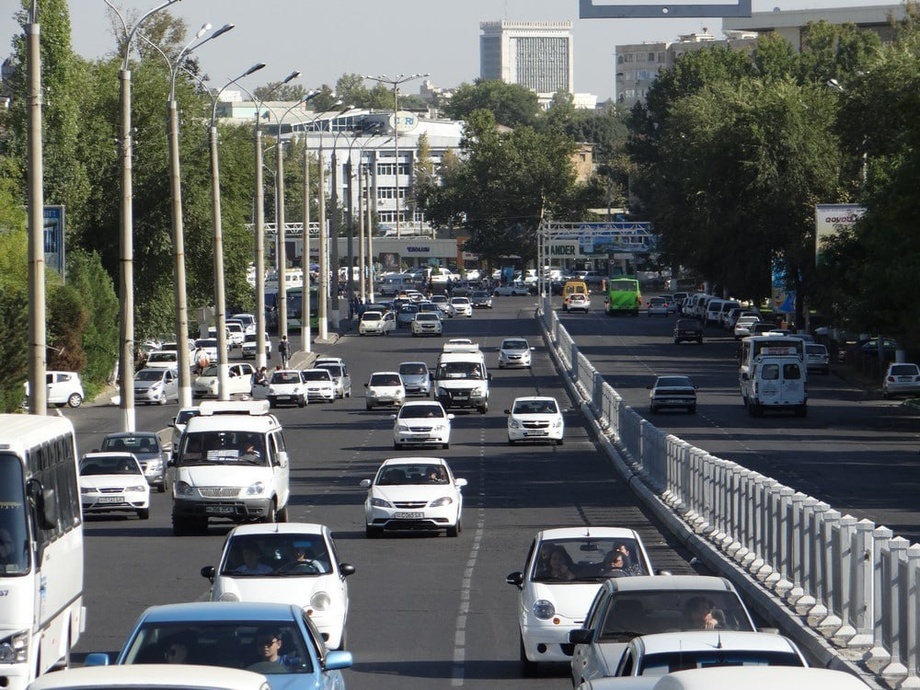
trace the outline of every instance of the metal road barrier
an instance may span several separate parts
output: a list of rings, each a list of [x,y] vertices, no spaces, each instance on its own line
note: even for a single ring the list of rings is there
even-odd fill
[[[544,298],[539,316],[547,340],[586,408],[620,457],[619,466],[634,487],[637,480],[700,541],[717,550],[723,560],[783,608],[786,615],[811,632],[834,656],[880,686],[902,689],[920,687],[920,546],[893,535],[891,529],[835,511],[831,506],[758,473],[711,454],[655,427],[625,403],[582,353],[558,319],[549,298]]]

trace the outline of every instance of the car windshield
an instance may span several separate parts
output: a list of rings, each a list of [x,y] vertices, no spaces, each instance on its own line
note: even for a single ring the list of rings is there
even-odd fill
[[[277,371],[272,374],[270,384],[296,384],[302,382],[302,377],[299,372],[291,371]]]
[[[80,476],[109,475],[141,475],[142,472],[136,460],[130,457],[118,456],[100,456],[98,457],[86,458],[81,461],[80,470]]]
[[[331,376],[329,372],[325,370],[307,370],[302,372],[302,376],[304,380],[313,381],[331,381]]]
[[[531,577],[534,582],[602,581],[611,577],[618,577],[649,574],[644,558],[640,556],[637,541],[631,537],[617,538],[608,537],[598,538],[576,538],[545,540],[539,545],[538,556],[534,561]],[[618,553],[622,557],[618,559],[614,558]]]
[[[213,365],[205,368],[200,376],[209,377],[218,377],[219,373],[219,369],[217,365]]]
[[[181,621],[143,624],[128,644],[121,664],[167,663],[172,657],[167,654],[180,647],[186,664],[248,669],[267,675],[278,673],[313,673],[313,656],[308,651],[302,634],[293,621],[248,621]],[[266,662],[263,650],[276,640],[280,641],[279,655],[282,663],[276,664]]]
[[[890,366],[890,374],[897,376],[916,376],[920,374],[920,370],[916,364],[898,364]]]
[[[603,621],[599,625],[598,642],[625,642],[639,635],[651,634],[667,631],[688,631],[700,628],[699,622],[695,623],[691,612],[706,608],[718,622],[720,630],[753,631],[753,626],[737,595],[732,592],[704,590],[638,590],[626,593],[622,592],[615,594],[612,606],[608,607]]]
[[[555,400],[519,400],[514,403],[513,414],[517,415],[524,414],[554,414],[558,413],[558,408]]]
[[[398,374],[375,374],[371,376],[369,383],[370,386],[400,386],[402,382]]]
[[[144,369],[137,372],[135,376],[135,381],[158,381],[162,379],[164,375],[163,370],[150,370]]]
[[[423,321],[439,321],[437,315],[430,313],[419,313],[416,317],[416,321],[422,322]]]
[[[334,377],[339,377],[343,376],[342,367],[341,365],[331,364],[321,364],[317,367],[329,371],[330,375]]]
[[[168,351],[164,352],[152,352],[148,357],[148,362],[175,362],[177,358],[177,354],[176,351]]]
[[[321,534],[271,533],[235,536],[230,540],[225,550],[223,560],[219,569],[220,574],[236,577],[270,577],[313,576],[331,573],[331,561],[325,540]]]
[[[441,364],[438,370],[438,379],[482,379],[482,370],[479,364],[472,362],[452,362]]]
[[[665,377],[659,377],[656,382],[655,387],[692,387],[693,385],[688,377],[678,376],[667,376]]]
[[[136,454],[149,454],[159,452],[158,443],[158,439],[156,435],[151,434],[146,436],[133,436],[111,437],[105,438],[102,443],[101,449],[104,451],[115,452],[127,452]]]
[[[397,465],[389,465],[382,467],[378,474],[376,484],[380,486],[409,485],[447,484],[449,480],[446,469],[441,464],[399,464]]]
[[[176,424],[187,424],[188,420],[192,418],[200,415],[200,410],[181,410],[177,415],[175,421]]]
[[[262,436],[257,433],[230,431],[215,431],[210,430],[190,433],[188,431],[183,435],[181,452],[177,461],[180,466],[199,465],[246,465],[267,466],[267,460]]]
[[[436,404],[424,404],[422,405],[407,405],[402,407],[398,415],[399,419],[416,418],[441,418],[445,417],[445,413],[442,407]]]
[[[528,344],[526,340],[505,340],[502,344],[501,349],[506,350],[525,350],[529,348]]]
[[[650,654],[645,657],[638,674],[644,676],[661,676],[675,671],[722,666],[802,666],[802,662],[797,655],[792,652],[753,650],[724,650],[714,649],[702,651],[679,651]]]
[[[419,363],[413,363],[409,364],[404,364],[399,366],[399,373],[402,375],[424,375],[427,373],[427,369],[426,365]]]
[[[361,317],[361,321],[378,321],[382,319],[382,314],[379,312],[365,312]]]

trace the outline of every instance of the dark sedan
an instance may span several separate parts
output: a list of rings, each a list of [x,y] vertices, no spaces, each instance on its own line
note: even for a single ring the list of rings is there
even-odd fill
[[[703,329],[701,324],[697,321],[693,319],[679,319],[675,325],[673,335],[673,342],[676,344],[686,341],[702,344],[703,340]]]

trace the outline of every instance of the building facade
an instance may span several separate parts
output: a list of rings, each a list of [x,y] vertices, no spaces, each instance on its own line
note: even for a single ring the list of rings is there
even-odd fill
[[[507,83],[521,85],[543,95],[551,95],[560,91],[574,93],[574,68],[572,21],[540,22],[512,21],[504,19],[499,21],[480,22],[480,78],[487,80],[501,80]]]

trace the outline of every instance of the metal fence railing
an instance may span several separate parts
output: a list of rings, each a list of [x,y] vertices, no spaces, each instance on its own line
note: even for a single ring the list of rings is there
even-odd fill
[[[789,614],[797,617],[834,647],[857,659],[886,686],[899,689],[920,688],[920,546],[894,535],[890,529],[837,512],[832,507],[758,473],[712,455],[658,429],[629,407],[579,350],[546,299],[540,317],[548,339],[577,390],[632,472],[698,535],[708,541],[767,590],[785,602]]]

